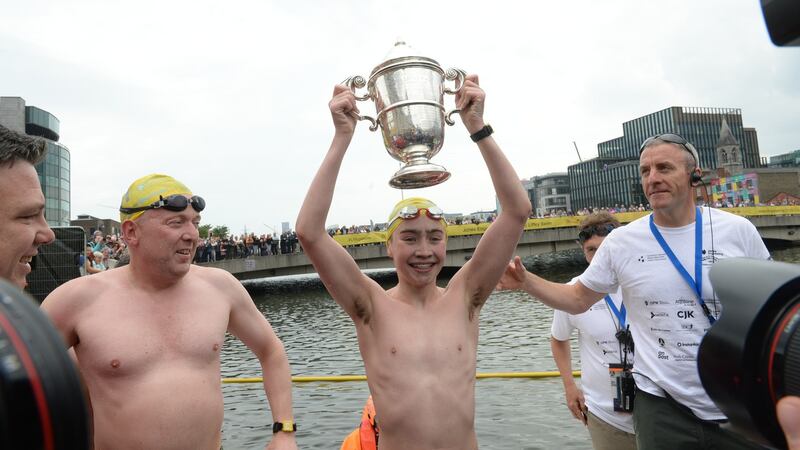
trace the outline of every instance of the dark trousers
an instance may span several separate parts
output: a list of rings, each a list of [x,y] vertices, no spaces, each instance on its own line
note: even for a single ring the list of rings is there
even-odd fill
[[[745,438],[731,432],[721,429],[718,423],[701,420],[694,416],[688,408],[671,399],[655,396],[637,389],[633,416],[638,450],[667,450],[718,449],[723,450],[736,449],[763,449],[760,445],[753,443]]]

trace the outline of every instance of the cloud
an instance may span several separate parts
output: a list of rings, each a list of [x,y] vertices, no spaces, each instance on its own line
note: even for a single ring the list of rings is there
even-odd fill
[[[443,65],[478,73],[487,94],[486,119],[496,128],[495,137],[522,177],[563,171],[578,160],[572,142],[576,141],[584,158],[595,156],[597,143],[622,135],[622,122],[674,105],[739,107],[747,126],[757,127],[763,156],[800,148],[796,122],[800,109],[798,49],[774,48],[769,41],[757,2],[696,1],[682,0],[668,4],[616,0],[601,2],[403,2],[269,2],[236,0],[229,2],[141,1],[134,6],[117,2],[35,0],[4,5],[4,26],[0,33],[0,60],[9,62],[0,73],[1,95],[17,96],[60,117],[63,142],[72,152],[72,212],[114,217],[112,208],[132,180],[150,172],[166,172],[182,180],[209,200],[203,221],[228,225],[236,234],[246,228],[261,233],[287,220],[293,224],[310,182],[330,144],[333,132],[327,106],[334,84],[353,74],[368,76],[399,37]],[[344,160],[328,223],[359,224],[382,221],[401,193],[388,187],[388,179],[399,165],[385,153],[380,136],[360,125]],[[468,212],[495,208],[494,189],[479,153],[460,123],[446,129],[443,151],[433,159],[453,173],[451,181],[413,194],[429,195],[448,211]],[[361,103],[362,112],[374,114],[374,104]],[[445,108],[453,108],[452,96],[445,96]]]

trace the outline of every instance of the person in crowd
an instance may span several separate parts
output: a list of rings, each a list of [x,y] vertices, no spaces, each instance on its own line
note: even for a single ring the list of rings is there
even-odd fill
[[[103,252],[99,251],[95,251],[93,254],[93,265],[94,269],[100,272],[107,270],[108,267],[105,260],[105,256]]]
[[[618,396],[616,380],[622,375],[622,370],[629,371],[633,364],[633,346],[627,328],[627,311],[619,290],[591,306],[585,313],[571,314],[555,309],[551,329],[551,345],[552,353],[564,385],[567,406],[573,416],[587,426],[595,450],[614,450],[637,449],[630,404],[625,404],[622,395]],[[621,225],[613,215],[606,212],[599,212],[585,217],[579,226],[578,241],[589,264],[606,236]],[[498,285],[499,289],[524,289],[525,270],[520,262],[508,267]],[[573,375],[569,337],[573,330],[578,330],[581,368],[581,388],[577,386]],[[576,276],[571,283],[578,281]]]
[[[90,275],[102,272],[102,270],[98,269],[95,262],[95,256],[91,245],[87,245],[85,255],[84,270],[87,275]]]
[[[296,446],[293,420],[290,369],[283,345],[241,284],[226,271],[190,264],[199,239],[198,224],[206,202],[172,177],[154,174],[135,180],[122,198],[120,209],[121,228],[130,256],[130,264],[94,276],[77,278],[60,286],[44,300],[42,307],[62,334],[68,347],[73,349],[87,386],[93,410],[94,446],[99,449],[220,449],[223,414],[223,400],[220,382],[220,353],[227,331],[239,338],[257,357],[265,374],[264,384],[274,424],[269,449],[294,450]]]
[[[612,232],[599,248],[589,267],[573,285],[554,284],[527,272],[522,282],[526,291],[549,306],[574,314],[585,312],[608,292],[622,291],[636,348],[636,366],[633,372],[637,386],[634,414],[638,449],[758,448],[753,444],[719,428],[726,418],[704,391],[697,370],[697,349],[704,334],[719,316],[722,308],[708,278],[708,270],[719,259],[733,257],[770,258],[769,254],[755,227],[747,219],[716,209],[695,207],[694,189],[701,179],[698,154],[694,146],[679,135],[663,134],[646,139],[640,147],[639,167],[642,187],[654,212]]]
[[[298,217],[296,227],[300,242],[330,294],[354,322],[373,400],[381,425],[379,448],[383,450],[404,449],[476,449],[474,388],[478,337],[478,318],[481,308],[501,276],[521,234],[530,211],[530,203],[513,168],[491,136],[492,130],[483,121],[485,95],[475,75],[469,75],[456,98],[463,123],[476,142],[491,176],[502,210],[497,219],[482,237],[472,257],[452,278],[445,289],[436,286],[436,278],[444,263],[447,239],[442,210],[429,200],[411,197],[397,204],[390,215],[386,246],[398,273],[398,285],[387,291],[360,271],[350,254],[326,232],[325,224],[340,166],[355,130],[356,99],[346,86],[337,86],[329,105],[335,128],[333,142],[308,192]]]
[[[38,247],[54,240],[55,235],[48,225],[44,215],[45,209],[45,198],[34,166],[44,158],[46,148],[43,140],[31,138],[12,131],[0,124],[0,236],[0,278],[8,280],[21,289],[27,285],[26,277],[31,271],[31,261],[38,253]]]

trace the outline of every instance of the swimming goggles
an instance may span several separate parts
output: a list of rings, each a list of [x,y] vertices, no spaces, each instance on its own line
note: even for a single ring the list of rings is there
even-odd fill
[[[400,209],[390,222],[391,223],[398,219],[410,220],[419,217],[422,211],[430,218],[434,220],[441,220],[445,213],[439,208],[435,206],[431,206],[426,208],[418,208],[412,205],[413,206],[406,206]]]
[[[190,198],[178,194],[165,197],[159,196],[159,200],[147,206],[126,208],[120,207],[119,211],[124,214],[131,214],[142,211],[162,208],[170,211],[179,212],[184,211],[190,204],[195,211],[199,212],[203,211],[206,205],[203,198],[195,195]]]

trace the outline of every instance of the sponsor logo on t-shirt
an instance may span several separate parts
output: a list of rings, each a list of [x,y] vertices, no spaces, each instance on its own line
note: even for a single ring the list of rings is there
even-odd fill
[[[672,331],[668,329],[667,329],[651,327],[650,330],[653,332],[663,332],[668,333]]]
[[[693,331],[693,324],[691,323],[681,323],[681,331]]]
[[[677,317],[684,320],[694,319],[695,317],[695,311],[691,310],[679,310],[677,313]]]
[[[653,319],[657,317],[662,318],[669,317],[669,314],[666,312],[657,312],[651,311],[651,319]]]
[[[709,266],[714,264],[716,261],[725,257],[724,253],[719,250],[708,250],[704,249],[702,252],[702,259],[703,265]]]
[[[669,304],[669,302],[668,301],[660,300],[655,299],[657,300],[649,299],[651,300],[645,300],[644,302],[646,306],[665,305]]]
[[[662,338],[659,337],[658,340],[658,344],[662,347],[664,347],[666,343],[666,341]]]
[[[676,346],[679,347],[698,347],[700,343],[696,342],[677,342]]]
[[[687,307],[696,305],[695,304],[695,300],[691,299],[678,298],[674,303],[677,305],[685,306]]]
[[[650,262],[663,261],[667,259],[667,257],[665,253],[656,253],[658,254],[642,255],[640,257],[636,259],[641,263]]]
[[[665,354],[667,353],[663,351],[658,351],[658,359],[665,360],[669,360],[669,355]]]

